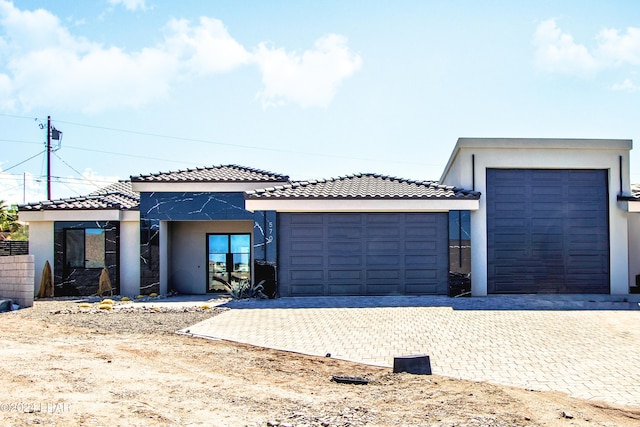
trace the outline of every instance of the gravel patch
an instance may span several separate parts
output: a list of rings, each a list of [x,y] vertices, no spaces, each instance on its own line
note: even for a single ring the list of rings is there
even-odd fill
[[[143,306],[137,303],[114,301],[113,309],[101,309],[99,301],[91,302],[84,300],[70,300],[48,299],[35,301],[33,307],[25,308],[4,314],[4,315],[22,317],[42,321],[48,324],[60,324],[76,327],[89,328],[99,332],[107,332],[141,334],[170,334],[225,312],[229,309],[207,305],[193,306],[159,307]]]

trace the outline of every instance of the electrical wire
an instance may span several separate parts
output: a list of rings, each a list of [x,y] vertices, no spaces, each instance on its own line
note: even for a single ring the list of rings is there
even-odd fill
[[[53,152],[55,156],[67,166],[75,172],[81,177],[82,177],[87,181],[93,185],[98,189],[102,188],[90,179],[86,177],[81,173],[74,168],[57,154],[57,152]]]
[[[0,139],[1,142],[12,142],[16,143],[33,144],[37,144],[39,145],[43,143],[41,142],[26,141],[20,140],[2,139]]]
[[[43,150],[35,155],[10,167],[6,169],[3,170],[3,172],[5,172],[18,166],[42,154],[47,150]]]
[[[227,143],[202,139],[181,137],[175,136],[158,134],[146,132],[127,130],[115,128],[71,122],[60,120],[56,120],[57,123],[61,123],[78,126],[117,132],[133,134],[137,135],[181,141],[186,141],[230,147],[281,153],[300,154],[308,156],[334,158],[365,161],[379,162],[379,159],[354,157],[350,156],[345,156],[323,152],[312,152],[274,148],[270,147],[254,146],[248,145]],[[411,164],[425,165],[421,162],[413,162],[389,160],[387,158],[386,163]]]
[[[309,156],[354,160],[379,162],[381,159],[366,158],[340,155],[324,152],[311,152],[295,150],[280,149],[269,147],[235,144],[209,140],[193,138],[189,138],[138,131],[129,130],[103,126],[80,123],[61,120],[56,120],[56,123],[61,123],[70,125],[123,133],[181,141],[195,142],[199,143],[246,149],[266,151],[283,153],[298,154]],[[186,164],[194,164],[191,162],[186,162],[141,156],[122,153],[103,152],[103,153],[135,158],[141,158]],[[426,165],[421,162],[415,162],[400,160],[394,160],[386,159],[385,163],[408,164],[413,164]],[[4,114],[0,114],[0,116],[32,120],[38,121],[38,117],[32,117]],[[84,149],[77,147],[72,147],[76,149]],[[103,151],[95,150],[98,153]],[[89,148],[84,150],[91,151]]]
[[[91,152],[114,155],[119,156],[133,158],[137,158],[153,160],[183,164],[188,165],[192,165],[192,162],[187,162],[153,157],[137,155],[121,153],[114,152],[102,150],[92,149],[81,147],[77,147],[73,146],[65,145],[65,148]]]
[[[15,115],[6,114],[0,113],[0,116],[5,117],[15,118],[26,119],[36,121],[39,119],[36,117],[31,117]]]

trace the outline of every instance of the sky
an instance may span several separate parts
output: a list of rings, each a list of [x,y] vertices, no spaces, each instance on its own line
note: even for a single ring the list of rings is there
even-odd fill
[[[360,173],[375,173],[416,180],[438,180],[459,137],[595,138],[640,139],[640,1],[409,1],[344,0],[302,1],[99,0],[71,2],[35,0],[0,0],[0,197],[6,204],[34,202],[47,199],[46,162],[47,116],[62,136],[51,155],[52,199],[84,195],[117,180],[136,175],[216,165],[234,164],[287,175],[294,179],[322,179]],[[631,181],[640,184],[640,148],[631,152]]]

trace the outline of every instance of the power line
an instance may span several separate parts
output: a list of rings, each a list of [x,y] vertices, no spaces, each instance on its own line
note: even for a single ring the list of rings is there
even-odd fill
[[[0,116],[14,118],[26,119],[36,121],[39,119],[36,117],[30,117],[17,115],[13,115],[0,113]]]
[[[65,145],[65,148],[92,152],[106,154],[115,155],[125,157],[146,159],[177,163],[189,165],[194,164],[191,162],[186,162],[182,161],[165,159],[161,158],[129,154],[121,153],[102,150],[92,149],[81,147],[77,147],[73,146]]]
[[[87,178],[81,173],[74,168],[68,163],[64,160],[55,152],[53,152],[55,156],[67,166],[75,172],[80,176],[93,185],[98,189],[102,188],[100,186],[96,184],[88,178]]]
[[[0,140],[0,141],[5,142],[23,143],[26,144],[42,144],[42,142],[25,141],[21,140],[20,140],[1,139]]]
[[[57,123],[61,123],[78,126],[117,132],[168,139],[172,140],[193,142],[239,148],[283,153],[300,154],[310,156],[315,156],[353,160],[380,162],[380,159],[364,158],[317,152],[310,152],[294,150],[281,149],[266,147],[227,143],[202,139],[181,137],[175,136],[158,134],[146,132],[127,130],[115,128],[71,122],[60,120],[56,120]],[[425,163],[419,162],[396,161],[388,159],[384,161],[388,163],[409,164],[417,164],[422,165]],[[192,164],[191,162],[183,162],[181,163]],[[159,161],[164,159],[155,159]]]
[[[43,150],[35,155],[23,161],[8,168],[3,170],[5,172],[18,166],[40,155],[44,153],[47,150]]]
[[[216,145],[230,147],[283,153],[300,154],[308,156],[316,156],[328,158],[337,158],[341,159],[380,162],[380,159],[346,156],[323,152],[311,152],[295,150],[280,149],[269,147],[235,144],[196,138],[188,138],[170,135],[166,135],[148,132],[128,130],[110,127],[80,123],[61,120],[56,120],[57,123],[62,123],[77,126],[116,132],[174,140]],[[89,151],[99,152],[133,158],[140,158],[185,164],[190,165],[194,162],[188,162],[133,155],[129,154],[87,149],[78,147],[71,147],[67,146],[67,148],[71,148]],[[424,165],[424,162],[415,162],[400,160],[393,160],[387,159],[384,161],[388,163],[405,164],[415,164]],[[0,116],[16,118],[35,121],[40,120],[36,117],[32,117],[4,114],[0,114]]]

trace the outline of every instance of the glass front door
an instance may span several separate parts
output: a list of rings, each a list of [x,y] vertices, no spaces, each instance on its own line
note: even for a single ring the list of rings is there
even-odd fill
[[[251,271],[250,267],[251,257],[251,239],[250,234],[207,234],[208,269],[207,292],[224,292],[228,291],[228,287],[233,287],[238,285],[242,281],[247,281],[251,280]]]

